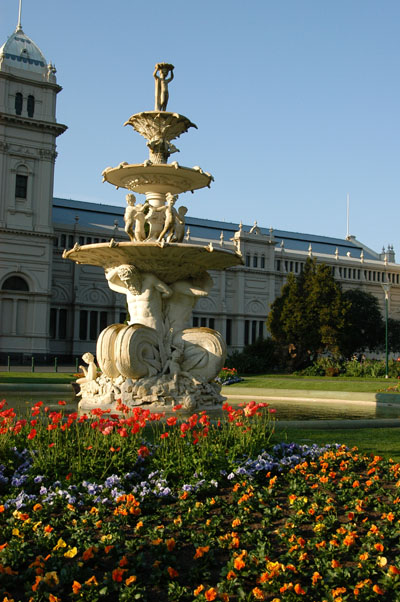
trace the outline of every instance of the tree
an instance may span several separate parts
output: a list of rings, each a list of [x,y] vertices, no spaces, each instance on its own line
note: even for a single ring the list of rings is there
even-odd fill
[[[343,292],[343,299],[349,303],[349,305],[346,315],[345,326],[340,335],[339,340],[339,346],[341,354],[346,358],[350,358],[354,353],[369,350],[376,350],[381,349],[384,345],[384,324],[378,302],[375,296],[360,289],[353,289]]]
[[[344,300],[340,285],[335,281],[330,267],[324,264],[317,264],[315,259],[308,258],[301,274],[297,276],[289,274],[287,282],[282,289],[281,295],[273,302],[267,321],[267,325],[273,338],[280,346],[284,353],[288,353],[294,368],[304,367],[312,362],[319,354],[328,351],[334,354],[339,354],[339,339],[345,325],[345,319],[348,308],[348,302]]]

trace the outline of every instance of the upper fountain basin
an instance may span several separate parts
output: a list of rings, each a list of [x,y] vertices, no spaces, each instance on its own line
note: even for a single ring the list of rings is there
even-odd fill
[[[123,125],[130,125],[140,134],[148,140],[158,139],[162,138],[169,141],[175,139],[185,132],[191,127],[198,128],[188,118],[180,114],[163,111],[146,111],[132,115]]]
[[[209,173],[203,171],[199,168],[191,168],[179,166],[176,162],[169,164],[152,164],[148,161],[143,164],[131,164],[123,163],[118,167],[114,168],[110,167],[106,168],[102,173],[104,180],[114,185],[118,188],[125,188],[140,193],[146,193],[150,192],[179,194],[185,192],[203,188],[210,185],[213,178]]]

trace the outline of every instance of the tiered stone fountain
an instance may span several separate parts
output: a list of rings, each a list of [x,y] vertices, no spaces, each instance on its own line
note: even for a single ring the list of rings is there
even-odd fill
[[[207,270],[218,270],[243,263],[240,254],[226,249],[192,244],[184,240],[186,206],[174,208],[179,194],[211,185],[212,176],[198,167],[190,168],[167,162],[171,154],[178,150],[170,142],[195,125],[184,116],[166,111],[168,99],[168,84],[173,78],[173,65],[159,62],[154,71],[156,94],[155,110],[134,114],[127,122],[148,141],[149,159],[140,164],[121,163],[117,168],[107,167],[103,173],[104,181],[146,196],[144,204],[137,204],[133,193],[127,194],[127,206],[124,219],[130,242],[111,242],[79,246],[64,252],[63,257],[81,263],[103,267],[110,288],[126,296],[129,313],[128,324],[112,324],[102,331],[98,338],[96,356],[102,375],[97,378],[92,355],[88,353],[83,356],[89,366],[79,380],[81,391],[80,410],[96,407],[116,407],[120,401],[129,406],[145,406],[154,409],[167,409],[179,404],[188,409],[219,404],[222,400],[219,385],[213,381],[223,365],[227,348],[220,334],[210,328],[190,328],[192,310],[197,300],[210,292],[213,282]]]

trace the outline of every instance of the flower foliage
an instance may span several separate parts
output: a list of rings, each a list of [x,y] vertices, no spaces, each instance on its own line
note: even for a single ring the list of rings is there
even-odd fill
[[[33,427],[29,418],[24,425],[8,410],[3,410],[0,480],[0,601],[123,600],[198,600],[294,602],[298,600],[347,601],[397,600],[400,578],[399,525],[400,465],[377,456],[367,456],[339,445],[321,447],[281,443],[272,447],[268,442],[273,423],[266,407],[253,403],[234,408],[225,404],[224,419],[213,421],[205,412],[170,421],[139,412],[134,420],[124,413],[117,417],[97,412],[90,420],[62,414],[48,418],[44,407],[34,416],[36,436],[28,439]],[[60,459],[56,476],[50,464],[45,452]],[[74,446],[78,453],[68,462],[63,454]],[[249,454],[249,432],[257,443]],[[177,454],[184,454],[186,464],[178,462]],[[174,470],[171,455],[179,467]],[[127,429],[128,437],[117,431]],[[80,445],[85,452],[79,460]]]

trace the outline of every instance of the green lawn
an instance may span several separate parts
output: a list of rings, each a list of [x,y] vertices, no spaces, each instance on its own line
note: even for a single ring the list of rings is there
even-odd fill
[[[399,380],[394,378],[366,378],[362,377],[358,378],[340,377],[312,377],[285,375],[270,375],[253,375],[245,376],[243,381],[229,386],[229,390],[245,388],[288,389],[295,390],[345,391],[354,392],[374,392],[386,390],[389,387],[393,387],[399,384]]]
[[[371,453],[395,460],[400,462],[400,428],[395,427],[391,428],[373,428],[351,429],[333,429],[329,426],[329,430],[304,429],[292,428],[278,429],[274,435],[272,441],[276,443],[283,441],[300,443],[309,445],[315,443],[322,445],[329,443],[339,443],[347,445],[350,448],[357,447],[362,453]]]
[[[47,384],[67,384],[77,379],[74,373],[67,373],[53,372],[49,373],[45,372],[0,372],[0,383],[24,383]]]

